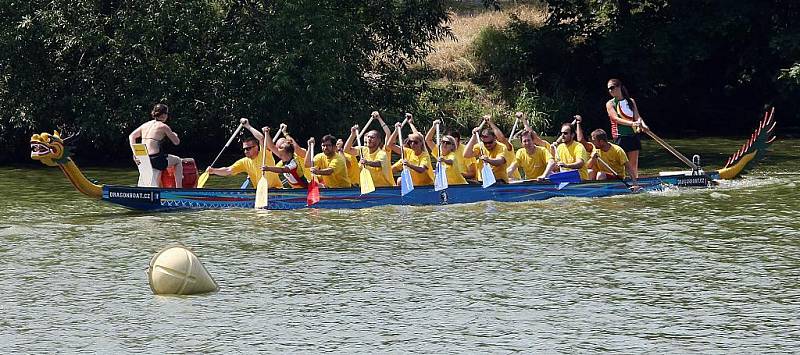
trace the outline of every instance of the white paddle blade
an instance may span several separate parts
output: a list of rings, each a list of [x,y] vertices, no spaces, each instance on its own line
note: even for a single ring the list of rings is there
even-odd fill
[[[409,169],[404,167],[404,168],[401,173],[401,196],[404,196],[410,192],[414,190],[413,182],[410,173]]]
[[[482,185],[483,188],[486,188],[494,184],[496,181],[495,177],[491,168],[488,163],[484,163],[481,171],[483,180]]]
[[[443,163],[438,163],[435,176],[434,187],[434,191],[439,191],[444,190],[448,188],[448,183],[445,170],[446,168]]]
[[[269,185],[268,181],[266,177],[262,176],[258,183],[256,191],[255,208],[258,209],[262,209],[266,207],[268,203],[268,191]]]

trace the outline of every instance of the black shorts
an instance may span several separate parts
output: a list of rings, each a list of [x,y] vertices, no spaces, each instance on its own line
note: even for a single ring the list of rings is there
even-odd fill
[[[641,150],[641,141],[638,134],[636,135],[624,135],[618,136],[615,142],[619,146],[626,152],[637,151]]]
[[[160,170],[162,171],[166,169],[168,165],[167,154],[161,153],[157,154],[149,155],[150,160],[152,168],[155,169]]]

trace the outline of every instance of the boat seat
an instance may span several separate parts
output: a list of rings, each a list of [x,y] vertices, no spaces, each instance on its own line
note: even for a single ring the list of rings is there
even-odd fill
[[[151,164],[147,148],[144,144],[134,144],[133,146],[134,154],[139,161],[137,167],[139,171],[139,178],[137,184],[140,187],[159,187],[161,171],[153,168]]]

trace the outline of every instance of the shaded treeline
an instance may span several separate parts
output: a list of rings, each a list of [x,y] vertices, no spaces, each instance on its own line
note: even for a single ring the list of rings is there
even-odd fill
[[[453,100],[456,111],[479,115],[458,87],[433,90],[427,83],[437,79],[436,71],[408,69],[429,54],[433,40],[450,38],[446,1],[428,0],[363,1],[331,0],[256,1],[250,0],[126,1],[120,0],[0,0],[0,144],[3,148],[0,163],[27,161],[29,135],[56,128],[81,132],[81,158],[128,157],[127,134],[146,119],[155,102],[168,103],[173,114],[170,123],[185,141],[173,152],[198,158],[213,156],[233,130],[239,117],[250,117],[257,126],[286,122],[299,138],[332,132],[344,135],[352,123],[365,121],[370,111],[378,109],[398,118],[403,111],[415,111],[422,120],[454,114],[439,111],[449,103],[430,104],[431,100]],[[605,84],[609,77],[621,78],[628,85],[650,127],[667,136],[747,134],[765,105],[777,105],[781,122],[797,122],[800,102],[800,2],[789,0],[709,0],[687,1],[647,0],[545,0],[549,15],[543,26],[513,18],[507,27],[485,29],[473,46],[478,71],[472,81],[501,98],[512,108],[546,115],[551,126],[580,112],[590,127],[608,127],[602,104],[608,99]],[[491,8],[499,2],[480,1]]]
[[[605,85],[609,78],[621,78],[639,103],[643,115],[653,129],[674,136],[744,134],[750,130],[766,106],[777,106],[779,119],[786,125],[797,125],[800,103],[800,24],[800,2],[792,0],[702,0],[695,1],[633,0],[600,1],[593,0],[545,0],[549,15],[543,26],[513,18],[508,27],[484,29],[475,46],[477,56],[482,63],[481,80],[498,88],[508,100],[514,100],[523,87],[538,93],[537,109],[552,115],[554,123],[564,121],[576,112],[584,113],[589,127],[608,127],[608,121],[603,105],[608,98]]]
[[[259,126],[289,122],[291,129],[304,135],[347,131],[352,122],[368,116],[373,109],[392,108],[401,111],[414,101],[415,93],[406,76],[408,64],[420,60],[430,51],[430,41],[448,37],[446,10],[441,0],[373,1],[321,0],[268,1],[235,0],[141,1],[106,0],[84,1],[60,0],[4,1],[0,14],[0,116],[0,144],[4,149],[0,162],[27,160],[28,140],[32,133],[59,128],[82,134],[78,143],[82,157],[130,156],[126,134],[146,120],[153,103],[164,102],[170,106],[172,117],[170,123],[185,141],[173,151],[193,156],[219,149],[242,116],[250,118]]]

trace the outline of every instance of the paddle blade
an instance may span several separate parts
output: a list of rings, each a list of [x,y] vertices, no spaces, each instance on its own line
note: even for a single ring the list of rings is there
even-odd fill
[[[434,186],[434,191],[440,191],[448,188],[448,184],[445,170],[446,168],[444,164],[440,163],[437,166],[435,177]]]
[[[257,209],[261,209],[267,206],[268,202],[268,192],[269,184],[267,179],[263,175],[258,183],[256,191],[255,208]]]
[[[320,192],[318,184],[315,178],[312,178],[308,185],[307,202],[307,206],[312,206],[320,201]]]
[[[207,181],[209,177],[209,173],[208,172],[204,172],[198,179],[197,186],[197,188],[203,188]]]
[[[360,187],[362,195],[370,193],[376,190],[372,178],[372,176],[368,169],[362,167],[360,174]]]
[[[403,196],[414,190],[414,188],[410,172],[407,168],[404,168],[401,173],[401,196]]]
[[[496,181],[495,177],[491,168],[489,164],[488,163],[484,163],[481,171],[483,180],[482,185],[483,188],[486,188],[494,184]]]
[[[578,170],[572,170],[568,171],[556,173],[551,174],[548,178],[551,182],[558,183],[568,182],[569,183],[580,183],[581,181],[580,175]]]

